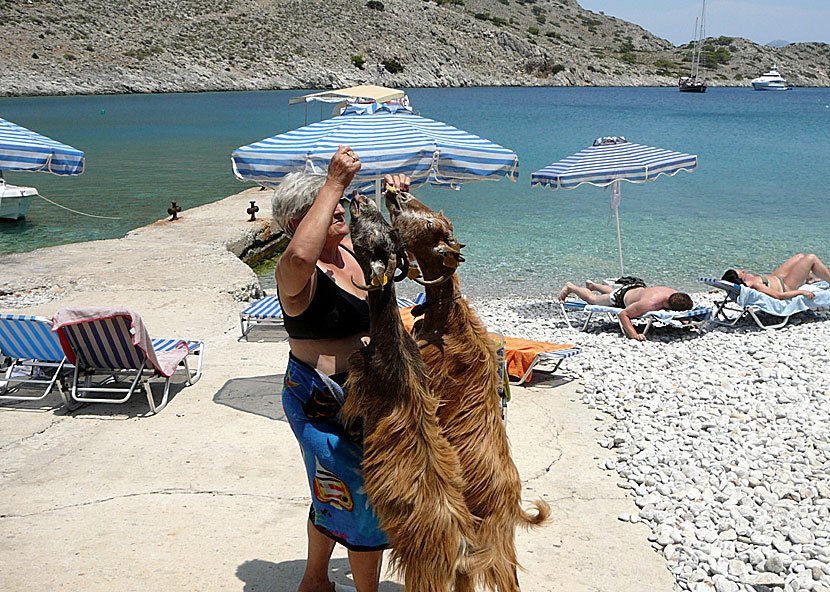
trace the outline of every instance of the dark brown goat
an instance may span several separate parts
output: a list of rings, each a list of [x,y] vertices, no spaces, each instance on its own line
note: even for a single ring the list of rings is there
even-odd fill
[[[475,555],[469,542],[475,531],[475,520],[465,504],[458,456],[440,432],[437,417],[437,401],[429,391],[426,372],[417,344],[404,328],[397,307],[393,276],[399,260],[404,271],[409,265],[399,234],[391,228],[373,202],[357,195],[350,206],[352,236],[355,253],[364,273],[366,285],[355,284],[367,290],[370,310],[370,344],[351,355],[347,399],[340,416],[348,425],[363,419],[364,441],[364,486],[392,546],[391,563],[403,576],[407,590],[415,592],[452,592],[457,574],[474,570]]]
[[[476,577],[460,573],[457,583],[457,592],[469,592],[479,582],[491,590],[502,592],[518,592],[517,561],[514,539],[516,526],[530,527],[543,523],[550,515],[549,505],[541,500],[534,502],[535,514],[528,513],[521,506],[521,481],[511,455],[497,394],[500,383],[494,341],[477,315],[461,295],[456,268],[464,259],[461,253],[462,244],[454,237],[452,225],[443,214],[434,212],[409,194],[388,191],[386,201],[395,229],[400,231],[408,250],[417,260],[425,281],[426,301],[423,306],[424,318],[416,323],[413,333],[418,342],[428,372],[430,389],[440,399],[439,420],[443,432],[458,454],[465,483],[464,497],[468,507],[479,520],[475,542],[487,553],[485,569]]]

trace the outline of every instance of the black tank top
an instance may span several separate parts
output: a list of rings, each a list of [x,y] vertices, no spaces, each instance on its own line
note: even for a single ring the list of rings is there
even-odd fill
[[[321,339],[340,338],[362,333],[368,333],[370,328],[369,309],[367,301],[357,297],[338,286],[321,268],[316,267],[317,279],[314,297],[306,309],[297,316],[284,315],[284,325],[289,337],[296,339]]]

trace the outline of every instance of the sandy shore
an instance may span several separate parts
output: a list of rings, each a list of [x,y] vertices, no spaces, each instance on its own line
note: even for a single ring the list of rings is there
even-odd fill
[[[63,246],[0,258],[0,310],[49,316],[67,304],[123,304],[141,313],[152,336],[202,339],[207,345],[203,379],[192,387],[177,386],[168,408],[148,418],[146,401],[138,397],[123,405],[89,405],[71,413],[64,410],[56,393],[39,404],[0,404],[0,588],[11,590],[49,589],[96,590],[295,590],[303,568],[305,553],[304,521],[310,499],[296,441],[282,415],[279,392],[288,351],[285,342],[272,339],[239,343],[238,313],[259,290],[255,274],[236,257],[248,246],[268,238],[268,227],[261,222],[247,223],[244,211],[252,195],[248,192],[184,213],[180,223],[161,222],[133,232],[123,239]],[[664,557],[653,548],[649,525],[617,519],[640,511],[630,491],[617,486],[620,477],[602,467],[613,454],[599,445],[616,421],[581,401],[595,358],[586,342],[582,362],[566,364],[554,378],[536,377],[528,388],[515,387],[506,422],[527,500],[543,496],[555,510],[550,526],[517,535],[523,590],[606,591],[672,590],[677,584]],[[532,337],[539,318],[513,319],[510,307],[487,310],[482,311],[510,334]],[[348,583],[348,562],[339,548],[332,563],[334,580]],[[399,582],[385,574],[381,590],[403,590]],[[583,342],[582,335],[567,334],[567,341]]]

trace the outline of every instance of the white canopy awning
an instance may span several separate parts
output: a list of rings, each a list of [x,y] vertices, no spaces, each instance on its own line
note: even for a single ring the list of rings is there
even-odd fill
[[[306,102],[320,101],[325,102],[357,102],[366,100],[375,101],[380,103],[404,98],[405,94],[403,91],[385,87],[370,85],[361,85],[340,89],[336,89],[313,93],[299,97],[293,98],[289,100],[289,105]]]

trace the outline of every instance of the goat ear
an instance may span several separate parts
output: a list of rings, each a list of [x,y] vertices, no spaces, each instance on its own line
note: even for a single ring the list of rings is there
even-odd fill
[[[377,287],[384,286],[388,280],[386,273],[387,272],[386,265],[382,260],[372,260],[370,264],[372,275],[370,279],[370,285]]]

